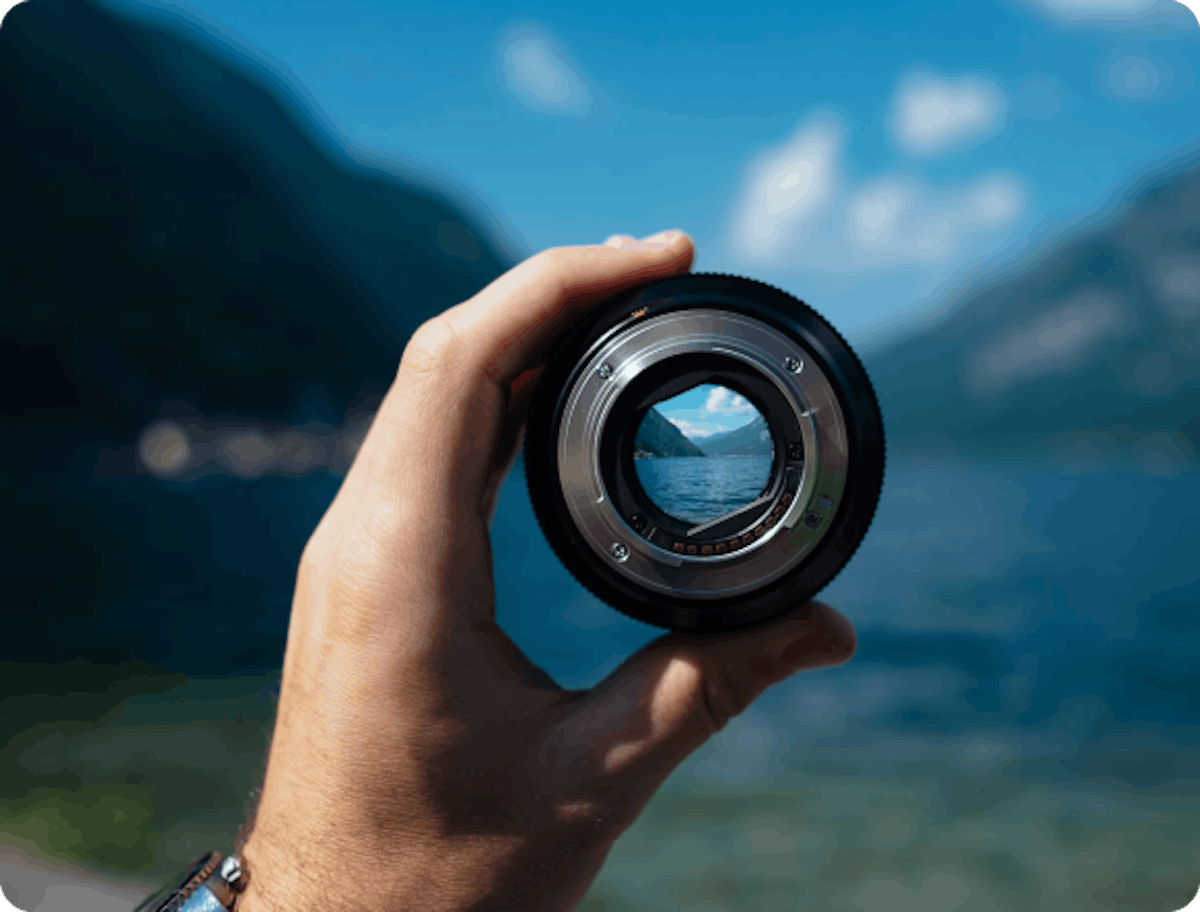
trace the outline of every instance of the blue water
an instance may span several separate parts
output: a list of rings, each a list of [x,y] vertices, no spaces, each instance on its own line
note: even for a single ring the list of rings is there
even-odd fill
[[[652,501],[669,515],[688,522],[699,523],[707,522],[748,504],[760,495],[769,478],[772,461],[771,456],[751,457],[732,457],[688,457],[636,459],[635,466],[639,481]]]

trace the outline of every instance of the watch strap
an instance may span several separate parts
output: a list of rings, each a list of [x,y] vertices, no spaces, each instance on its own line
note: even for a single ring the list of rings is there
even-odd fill
[[[244,885],[244,877],[240,863],[236,856],[231,855],[223,860],[219,852],[214,851],[197,860],[189,867],[180,884],[175,887],[166,887],[150,896],[137,907],[133,912],[228,912],[234,908],[237,897]]]

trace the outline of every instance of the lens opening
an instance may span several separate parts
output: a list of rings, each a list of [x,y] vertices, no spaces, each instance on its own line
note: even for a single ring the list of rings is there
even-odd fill
[[[637,478],[649,499],[664,513],[685,523],[701,525],[729,516],[762,497],[770,481],[775,457],[776,442],[765,417],[746,395],[721,383],[702,383],[650,405],[634,433],[634,465]]]
[[[633,532],[659,548],[676,554],[724,559],[743,552],[764,538],[786,511],[802,480],[803,464],[799,416],[777,386],[765,375],[740,359],[715,352],[677,355],[654,363],[629,380],[611,406],[600,437],[599,468],[610,503]],[[759,496],[738,507],[710,509],[701,513],[673,506],[678,516],[661,508],[642,484],[637,463],[635,440],[650,408],[703,385],[722,386],[750,403],[767,424],[773,448],[768,478],[758,489]],[[640,474],[647,477],[656,470],[644,465]]]

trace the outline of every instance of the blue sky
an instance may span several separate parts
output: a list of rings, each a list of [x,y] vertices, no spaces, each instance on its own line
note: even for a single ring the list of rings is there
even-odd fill
[[[701,442],[715,434],[735,430],[748,424],[759,416],[759,412],[742,396],[722,386],[710,384],[703,384],[655,405],[656,409],[692,441]]]
[[[396,163],[397,170],[431,173],[481,201],[509,225],[522,252],[680,226],[697,240],[696,270],[733,272],[773,283],[808,301],[855,342],[864,342],[892,325],[932,313],[955,279],[988,262],[1005,259],[1047,232],[1051,220],[1078,219],[1105,207],[1122,180],[1195,141],[1200,99],[1193,86],[1200,61],[1200,26],[1187,8],[1172,0],[962,0],[816,7],[779,3],[752,8],[700,3],[550,7],[485,7],[443,2],[279,2],[275,0],[202,0],[198,4],[153,2],[185,9],[241,40],[302,86],[351,146]]]

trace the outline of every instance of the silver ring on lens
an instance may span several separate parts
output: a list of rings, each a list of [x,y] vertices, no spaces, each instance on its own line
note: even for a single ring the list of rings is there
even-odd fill
[[[714,599],[740,595],[768,584],[787,573],[819,545],[839,504],[847,475],[846,421],[828,377],[811,360],[803,361],[793,341],[769,325],[746,315],[714,309],[676,311],[630,325],[611,339],[584,364],[569,395],[557,442],[558,469],[567,508],[589,545],[600,553],[610,552],[615,542],[628,548],[627,555],[613,562],[614,571],[651,590],[692,599]],[[804,459],[791,490],[786,482],[740,510],[747,522],[729,540],[752,536],[751,544],[702,554],[701,547],[666,548],[634,530],[615,509],[600,467],[600,439],[615,402],[632,381],[651,367],[679,356],[714,353],[734,359],[769,380],[782,394],[802,430]]]
[[[557,557],[588,590],[618,610],[647,623],[698,634],[718,633],[762,624],[806,605],[850,560],[870,525],[882,485],[884,461],[883,421],[868,376],[846,341],[809,306],[779,289],[742,277],[714,274],[680,274],[635,287],[582,315],[554,341],[530,406],[525,443],[525,475],[534,512]],[[695,390],[759,415],[698,445],[683,431]],[[750,457],[749,461],[691,462],[693,456]],[[715,435],[711,423],[698,429]],[[706,397],[703,415],[713,414]]]

